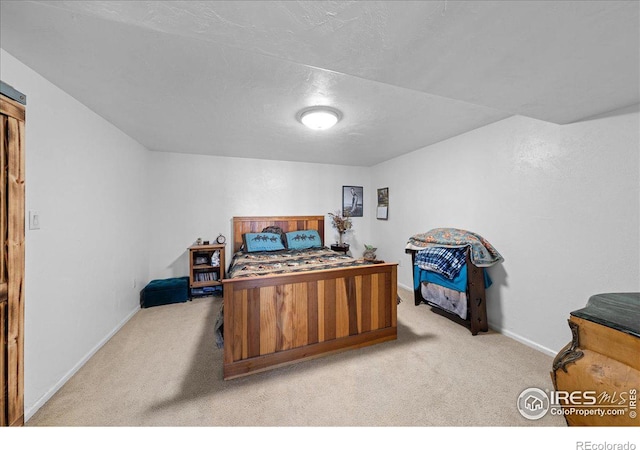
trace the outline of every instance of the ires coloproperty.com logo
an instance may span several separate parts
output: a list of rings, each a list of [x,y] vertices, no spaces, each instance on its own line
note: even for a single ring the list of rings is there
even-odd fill
[[[606,416],[621,416],[626,415],[633,420],[637,418],[637,389],[619,392],[573,391],[552,391],[535,388],[526,388],[519,396],[517,402],[518,410],[523,417],[530,420],[537,420],[549,413],[553,415],[559,415]]]

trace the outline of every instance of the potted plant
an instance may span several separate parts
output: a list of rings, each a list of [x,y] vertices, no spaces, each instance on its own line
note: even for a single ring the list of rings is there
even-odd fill
[[[351,217],[347,214],[338,212],[336,213],[329,213],[332,219],[332,224],[334,228],[338,231],[339,235],[339,246],[344,246],[347,245],[343,243],[343,235],[352,229],[352,224]]]

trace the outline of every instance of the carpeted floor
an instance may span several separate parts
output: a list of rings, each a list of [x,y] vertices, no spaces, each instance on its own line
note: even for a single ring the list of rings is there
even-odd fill
[[[27,426],[192,426],[340,426],[368,427],[435,426],[566,426],[563,418],[549,415],[535,422],[523,418],[515,407],[519,394],[528,387],[552,388],[549,374],[552,358],[495,332],[472,336],[468,330],[431,311],[427,305],[414,306],[411,292],[399,290],[403,300],[398,306],[398,340],[326,357],[230,381],[222,381],[222,350],[215,347],[213,324],[222,299],[204,298],[190,302],[142,309],[28,421]]]

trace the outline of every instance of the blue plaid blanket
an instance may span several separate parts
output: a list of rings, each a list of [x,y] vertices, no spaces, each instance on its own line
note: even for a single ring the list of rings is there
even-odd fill
[[[415,258],[414,264],[423,269],[439,273],[452,280],[456,277],[466,262],[466,248],[429,247],[417,252]]]

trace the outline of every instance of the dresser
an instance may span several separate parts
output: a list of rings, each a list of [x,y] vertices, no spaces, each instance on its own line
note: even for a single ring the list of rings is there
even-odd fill
[[[571,312],[568,321],[573,340],[563,348],[554,359],[551,376],[554,385],[557,403],[564,408],[564,416],[569,426],[640,426],[638,415],[638,391],[640,387],[640,293],[605,293],[591,296],[584,308]]]

